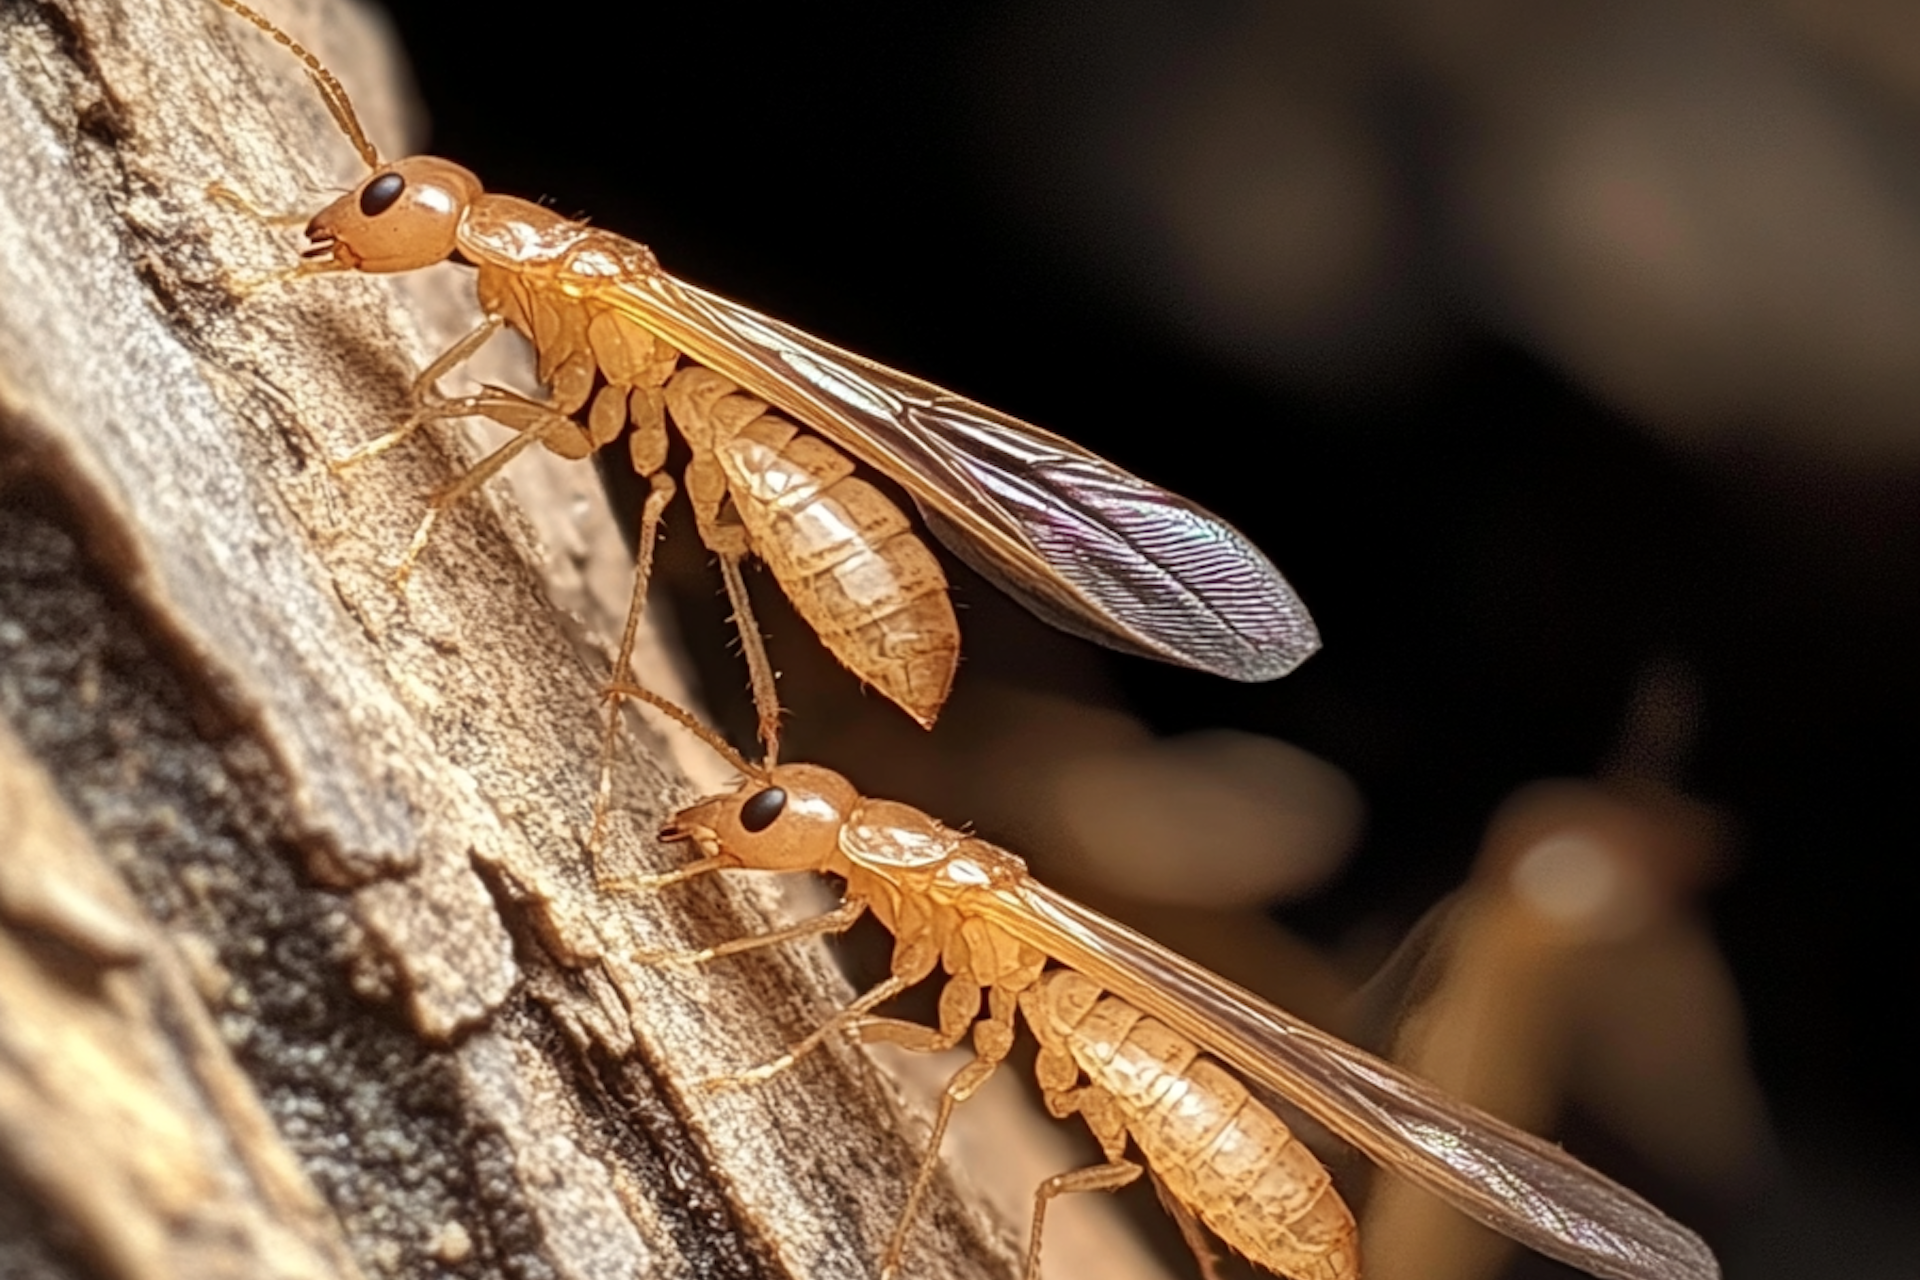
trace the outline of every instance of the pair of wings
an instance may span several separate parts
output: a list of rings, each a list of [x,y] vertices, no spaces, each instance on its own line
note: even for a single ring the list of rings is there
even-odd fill
[[[904,486],[942,542],[1047,622],[1102,643],[1247,682],[1282,677],[1319,647],[1314,623],[1283,577],[1243,536],[1215,516],[1050,433],[834,346],[664,274],[612,283],[599,297],[694,359],[820,433]],[[1559,1150],[1289,1015],[1115,922],[1029,880],[988,896],[988,913],[1011,933],[1123,998],[1302,1110],[1383,1165],[1507,1236],[1606,1280],[1718,1280],[1719,1268],[1703,1241],[1636,1196]]]
[[[1116,648],[1243,681],[1268,681],[1286,674],[1320,646],[1310,615],[1277,569],[1243,535],[1212,514],[1121,469],[1061,437],[820,340],[807,333],[661,273],[611,282],[593,296],[904,486],[941,542],[1038,616],[1065,631]]]
[[[1191,1040],[1253,1084],[1284,1099],[1391,1171],[1424,1188],[1484,1224],[1550,1257],[1609,1280],[1719,1280],[1719,1265],[1700,1238],[1639,1197],[1547,1143],[1269,1005],[1258,997],[1119,924],[1030,879],[985,895],[979,908],[1001,927]]]

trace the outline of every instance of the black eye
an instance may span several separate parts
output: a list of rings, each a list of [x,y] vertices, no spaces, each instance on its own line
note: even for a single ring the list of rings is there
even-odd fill
[[[749,798],[741,807],[739,817],[741,827],[749,833],[759,833],[768,828],[783,812],[787,801],[786,793],[778,787],[769,787]]]
[[[376,217],[391,208],[404,192],[406,185],[405,179],[399,174],[390,172],[380,175],[367,183],[362,190],[359,202],[360,211],[367,217]]]

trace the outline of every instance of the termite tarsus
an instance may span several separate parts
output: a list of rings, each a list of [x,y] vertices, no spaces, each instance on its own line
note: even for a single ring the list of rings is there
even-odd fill
[[[1230,1072],[1287,1101],[1385,1167],[1525,1245],[1607,1280],[1716,1280],[1720,1269],[1702,1240],[1639,1197],[1561,1151],[1278,1009],[1158,944],[1036,882],[1018,857],[901,803],[864,798],[842,775],[812,764],[753,767],[681,708],[644,689],[627,688],[706,740],[745,776],[738,790],[697,803],[674,817],[662,838],[691,841],[703,856],[676,870],[613,887],[647,891],[725,869],[826,873],[844,880],[845,896],[836,910],[789,927],[647,962],[699,963],[799,938],[843,931],[869,910],[896,937],[890,975],[775,1060],[715,1083],[752,1083],[780,1073],[836,1032],[925,1052],[953,1048],[972,1030],[974,1054],[944,1090],[927,1151],[883,1260],[882,1274],[894,1273],[954,1108],[978,1090],[1012,1048],[1015,1010],[1022,1008],[1042,1045],[1041,1085],[1057,1112],[1081,1110],[1109,1155],[1106,1169],[1055,1189],[1115,1186],[1123,1181],[1121,1129],[1134,1138],[1177,1216],[1191,1213],[1263,1266],[1299,1280],[1331,1280],[1357,1274],[1350,1220],[1315,1162],[1257,1098],[1243,1094]],[[1173,1136],[1166,1123],[1173,1115],[1130,1092],[1156,1080],[1192,1106],[1244,1121],[1251,1147],[1233,1151]],[[1069,1011],[1109,992],[1108,1018],[1140,1017],[1134,1030],[1159,1049],[1122,1066]],[[870,1011],[944,967],[949,975],[939,1000],[938,1028],[874,1015]],[[1037,1277],[1037,1235],[1027,1278]],[[1074,1090],[1082,1073],[1096,1092]]]
[[[653,486],[642,516],[642,550],[616,684],[627,670],[652,531],[676,486],[664,473],[670,416],[694,455],[685,477],[700,536],[721,563],[750,671],[762,738],[771,758],[780,719],[774,681],[738,570],[742,559],[758,554],[838,660],[925,726],[935,720],[957,667],[959,638],[943,572],[895,505],[851,473],[850,454],[904,486],[945,545],[1053,625],[1117,648],[1252,682],[1283,676],[1319,646],[1312,620],[1281,575],[1241,534],[1213,515],[1048,432],[827,343],[667,275],[647,247],[514,197],[492,194],[465,167],[431,156],[381,163],[338,80],[309,52],[240,0],[218,0],[299,58],[371,173],[307,225],[310,246],[292,275],[405,272],[449,260],[475,267],[484,324],[431,364],[415,383],[409,420],[340,461],[356,463],[393,447],[428,422],[475,415],[519,434],[435,495],[399,566],[402,578],[424,547],[437,516],[536,441],[567,458],[584,458],[630,430],[632,464]],[[533,344],[544,400],[493,387],[446,398],[436,385],[503,327]]]

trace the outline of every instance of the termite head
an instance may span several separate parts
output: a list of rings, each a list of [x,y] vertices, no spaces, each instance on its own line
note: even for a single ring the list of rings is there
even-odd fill
[[[705,856],[722,858],[727,865],[770,871],[835,870],[845,860],[838,843],[841,830],[860,798],[848,780],[820,766],[792,764],[775,767],[762,776],[749,778],[735,792],[705,800],[679,813],[661,834],[665,840],[693,840]]]
[[[302,256],[325,263],[324,269],[387,273],[415,270],[447,259],[455,252],[457,235],[468,208],[485,190],[472,172],[445,159],[420,155],[378,167],[351,192],[324,208],[309,222],[306,233],[312,243]]]

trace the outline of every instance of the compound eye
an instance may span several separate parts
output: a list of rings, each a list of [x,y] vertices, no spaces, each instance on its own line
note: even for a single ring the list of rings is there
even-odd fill
[[[398,173],[389,172],[380,175],[368,182],[360,192],[359,209],[363,215],[372,218],[384,213],[396,203],[406,189],[406,180]]]
[[[779,787],[769,787],[757,793],[742,804],[739,814],[739,823],[747,833],[756,834],[766,830],[783,812],[787,802],[786,792]]]

